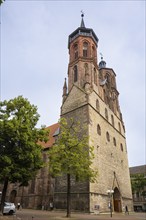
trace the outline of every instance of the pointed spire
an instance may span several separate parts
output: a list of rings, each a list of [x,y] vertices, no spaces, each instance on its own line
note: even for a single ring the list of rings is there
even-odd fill
[[[62,98],[63,96],[63,103],[67,95],[67,88],[66,77],[65,80],[63,88],[63,93]]]
[[[81,23],[80,27],[83,28],[85,28],[85,25],[83,17],[84,17],[84,13],[85,12],[81,11],[81,15],[82,19],[81,18]]]

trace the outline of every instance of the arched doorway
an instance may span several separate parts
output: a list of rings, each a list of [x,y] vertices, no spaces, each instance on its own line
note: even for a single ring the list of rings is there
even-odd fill
[[[12,190],[10,194],[10,202],[14,203],[15,202],[16,194],[17,194],[16,190]]]
[[[119,189],[116,187],[115,187],[113,196],[114,206],[114,211],[117,212],[122,212],[121,201],[121,197]]]

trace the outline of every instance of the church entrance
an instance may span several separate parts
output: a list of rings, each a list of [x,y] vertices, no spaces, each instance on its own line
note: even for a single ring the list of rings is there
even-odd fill
[[[122,212],[121,201],[121,197],[119,189],[116,187],[115,186],[113,197],[114,207],[114,211],[117,212]]]

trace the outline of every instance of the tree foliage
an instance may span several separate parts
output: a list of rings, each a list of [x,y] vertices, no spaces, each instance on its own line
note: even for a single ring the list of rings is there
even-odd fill
[[[37,112],[37,106],[31,105],[29,101],[21,96],[17,96],[19,97],[6,101],[0,102],[0,181],[5,183],[5,180],[12,182],[19,182],[23,185],[27,185],[29,180],[33,178],[37,171],[39,169],[43,166],[42,155],[42,148],[38,141],[47,141],[48,131],[43,128],[39,129],[35,127],[37,123],[39,118],[39,114]]]
[[[0,0],[0,6],[4,1],[6,0]]]
[[[89,181],[93,182],[96,180],[97,172],[91,168],[92,162],[94,158],[93,147],[89,146],[89,138],[87,135],[86,129],[80,124],[75,122],[71,119],[67,121],[65,118],[61,118],[60,123],[60,133],[57,140],[55,144],[49,151],[49,166],[50,172],[53,176],[66,175],[67,175],[67,194],[70,194],[70,180],[70,176],[74,177],[79,181],[89,180]],[[69,199],[67,199],[67,207],[70,206],[70,200],[70,195],[66,195]],[[71,216],[70,215],[70,210],[67,210],[67,217]]]
[[[50,173],[54,176],[56,176],[64,174],[69,174],[76,177],[79,181],[82,181],[88,179],[94,182],[96,177],[97,172],[95,171],[91,168],[92,162],[94,158],[93,147],[89,146],[88,136],[86,135],[84,127],[82,129],[80,124],[75,124],[75,122],[71,118],[69,124],[65,118],[60,119],[60,131],[61,131],[55,144],[49,151],[49,163]],[[84,134],[82,133],[84,129]]]
[[[145,190],[144,187],[146,187],[146,179],[144,175],[145,174],[133,174],[132,173],[131,178],[132,192],[137,192],[142,194],[144,191]]]

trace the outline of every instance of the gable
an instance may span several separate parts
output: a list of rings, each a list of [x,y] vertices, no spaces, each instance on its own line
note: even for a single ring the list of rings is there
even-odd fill
[[[73,85],[73,86],[64,102],[62,105],[61,110],[61,114],[64,114],[80,107],[86,104],[87,102],[87,96],[84,90],[81,89],[75,85]]]

